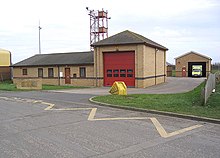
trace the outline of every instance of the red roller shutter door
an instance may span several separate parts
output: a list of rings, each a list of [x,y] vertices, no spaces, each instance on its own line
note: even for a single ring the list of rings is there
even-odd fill
[[[135,53],[133,52],[112,52],[110,53],[104,53],[104,86],[111,86],[114,82],[115,81],[124,81],[126,85],[130,87],[134,87],[135,85]]]

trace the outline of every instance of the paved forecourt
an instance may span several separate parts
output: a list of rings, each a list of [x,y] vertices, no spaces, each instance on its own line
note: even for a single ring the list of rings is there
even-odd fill
[[[200,84],[206,79],[204,78],[191,78],[171,77],[167,77],[166,83],[164,83],[157,85],[145,88],[127,88],[128,94],[160,94],[177,93],[181,93],[190,91],[197,87]],[[68,93],[79,94],[101,95],[108,95],[110,87],[100,87],[98,88],[93,88],[75,89],[57,90],[52,90],[52,92]]]

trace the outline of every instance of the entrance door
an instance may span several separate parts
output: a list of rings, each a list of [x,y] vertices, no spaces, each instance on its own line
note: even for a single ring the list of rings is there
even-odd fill
[[[134,87],[135,85],[135,54],[132,50],[131,52],[105,52],[104,55],[104,86],[113,86],[111,85],[115,82],[113,81],[121,81],[125,82],[126,85],[130,87]]]
[[[65,68],[65,84],[70,84],[71,83],[70,72],[70,68]]]
[[[182,70],[182,77],[186,77],[186,67],[183,67]]]

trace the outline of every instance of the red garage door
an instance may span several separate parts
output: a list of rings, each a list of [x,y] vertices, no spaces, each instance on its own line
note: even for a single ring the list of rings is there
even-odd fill
[[[111,85],[115,82],[113,81],[124,81],[127,86],[134,87],[135,85],[135,53],[133,52],[113,52],[111,53],[104,53],[104,86],[113,86]]]

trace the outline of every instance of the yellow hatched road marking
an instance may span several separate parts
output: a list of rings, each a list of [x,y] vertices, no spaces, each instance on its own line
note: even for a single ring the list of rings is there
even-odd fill
[[[93,120],[96,121],[107,121],[120,120],[145,120],[150,118],[148,117],[121,117],[117,118],[100,118],[90,120],[93,121]]]
[[[97,110],[97,108],[92,108],[90,113],[88,117],[89,122],[90,121],[93,121]]]
[[[56,105],[51,103],[50,103],[39,100],[32,100],[28,99],[14,98],[0,97],[0,99],[8,100],[13,99],[14,99],[17,101],[24,101],[28,102],[32,101],[32,103],[39,103],[49,106],[43,110],[47,110],[62,111],[70,111],[87,110],[91,110],[88,117],[88,121],[106,121],[123,120],[148,120],[150,119],[158,132],[159,133],[161,137],[166,138],[181,134],[185,132],[190,131],[194,129],[202,127],[204,125],[195,125],[185,128],[169,133],[166,132],[166,131],[157,119],[153,117],[127,117],[109,118],[95,118],[96,112],[97,112],[97,108],[66,108],[54,109],[52,108]]]
[[[94,108],[61,108],[59,109],[52,109],[50,110],[63,111],[72,111],[85,110],[90,110]]]
[[[196,125],[181,129],[182,130],[178,130],[170,133],[167,133],[163,127],[156,118],[150,118],[152,122],[156,128],[158,132],[161,136],[162,137],[167,138],[173,136],[189,131],[203,126],[204,125]]]

